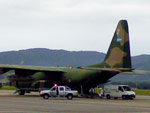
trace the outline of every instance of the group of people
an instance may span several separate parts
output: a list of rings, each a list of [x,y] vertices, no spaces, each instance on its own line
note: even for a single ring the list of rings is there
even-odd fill
[[[95,89],[93,88],[92,87],[89,91],[91,99],[92,97],[93,99],[94,95],[96,95]],[[99,95],[101,99],[103,99],[105,95],[105,93],[104,88],[100,88],[101,91]]]

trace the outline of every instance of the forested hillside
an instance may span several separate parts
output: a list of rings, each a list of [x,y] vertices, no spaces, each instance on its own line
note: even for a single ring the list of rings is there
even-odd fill
[[[73,66],[74,67],[91,65],[92,64],[98,63],[104,60],[105,54],[103,53],[92,51],[75,51],[57,50],[53,50],[41,48],[37,48],[35,49],[31,49],[16,51],[0,52],[0,63],[3,64],[20,64],[21,60],[22,62],[23,60],[25,65],[30,65],[39,66],[37,65],[44,66],[66,66],[69,64]],[[141,56],[136,56],[132,57],[132,60],[133,68],[137,69],[150,70],[150,55],[139,55]]]
[[[35,49],[31,49],[16,51],[0,52],[0,64],[20,64],[22,60],[23,62],[24,60],[24,65],[43,66],[66,66],[70,65],[74,67],[83,66],[85,66],[102,62],[105,56],[105,54],[103,53],[92,51],[75,51],[57,50],[53,50],[41,48],[37,48]],[[115,81],[123,82],[127,82],[146,81],[150,81],[150,75],[148,72],[147,74],[141,75],[127,75],[129,74],[118,75],[112,78],[111,81],[117,82]],[[139,55],[141,56],[136,56],[132,57],[132,60],[133,68],[137,69],[146,70],[150,70],[150,55]]]

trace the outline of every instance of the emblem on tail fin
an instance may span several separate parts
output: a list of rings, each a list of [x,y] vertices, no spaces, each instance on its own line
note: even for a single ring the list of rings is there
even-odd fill
[[[121,38],[117,38],[117,42],[121,42],[123,40]]]

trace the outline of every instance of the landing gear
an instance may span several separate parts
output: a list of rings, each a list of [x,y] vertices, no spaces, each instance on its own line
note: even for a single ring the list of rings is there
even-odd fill
[[[23,90],[21,90],[17,93],[19,93],[19,95],[25,95],[25,91]]]

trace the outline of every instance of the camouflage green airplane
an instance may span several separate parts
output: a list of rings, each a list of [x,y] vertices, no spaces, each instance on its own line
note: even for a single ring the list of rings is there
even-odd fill
[[[71,88],[76,89],[80,92],[81,90],[86,94],[88,93],[90,88],[95,87],[100,84],[106,83],[109,79],[117,74],[124,72],[130,72],[134,69],[132,69],[130,51],[129,34],[127,21],[125,20],[120,20],[117,27],[113,37],[112,41],[105,58],[103,62],[98,64],[88,66],[84,67],[73,68],[69,67],[49,67],[35,66],[15,65],[7,65],[1,64],[0,67],[0,74],[6,73],[7,72],[13,69],[15,74],[8,77],[9,80],[11,84],[12,85],[19,89],[19,94],[24,96],[25,92],[35,91],[38,91],[44,88],[49,88],[53,86],[54,84],[71,86]]]

